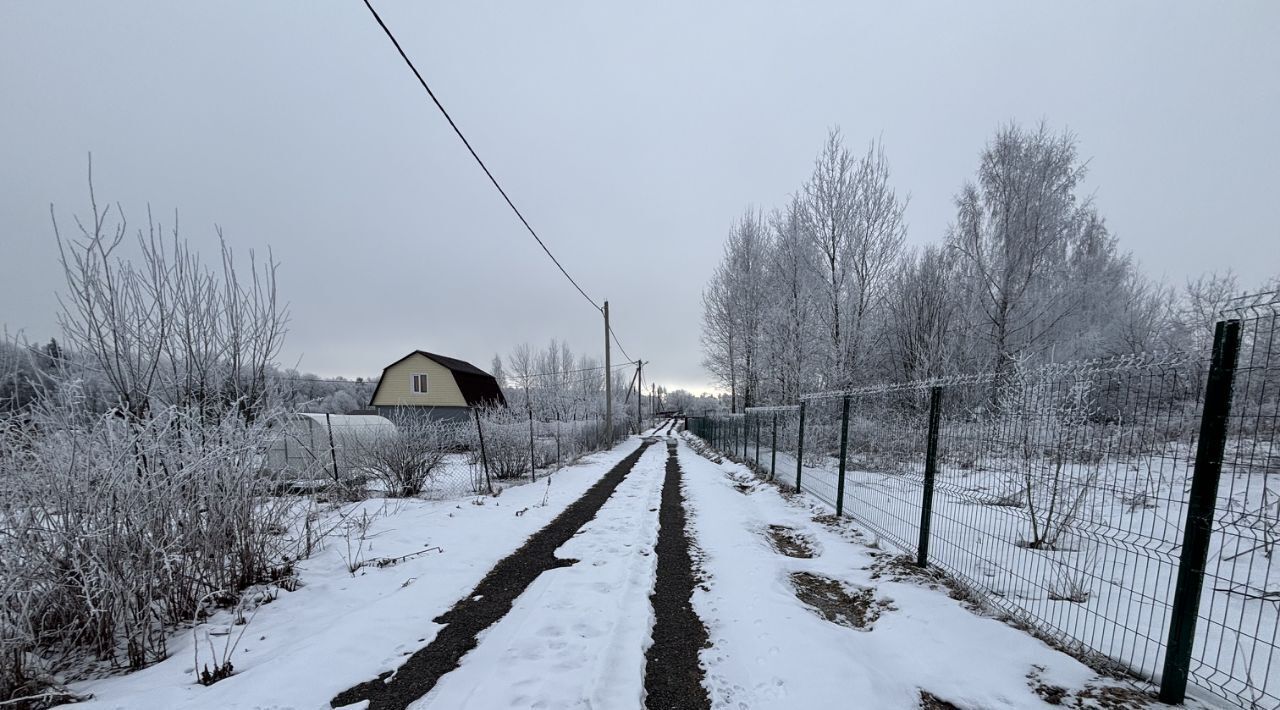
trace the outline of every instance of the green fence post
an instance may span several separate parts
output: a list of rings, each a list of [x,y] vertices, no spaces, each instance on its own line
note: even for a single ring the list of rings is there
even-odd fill
[[[1207,379],[1199,437],[1188,503],[1186,523],[1170,620],[1159,698],[1164,703],[1181,704],[1185,699],[1198,613],[1211,537],[1218,488],[1227,437],[1233,383],[1241,338],[1239,320],[1217,322],[1210,368]]]
[[[795,488],[797,493],[801,492],[802,479],[803,457],[806,406],[806,402],[802,400],[800,404],[798,428],[797,461],[795,483]]]
[[[846,394],[843,398],[842,411],[842,425],[839,468],[836,501],[836,517],[841,516],[843,509],[843,499],[845,487],[847,442],[848,436],[848,424],[850,396]]]
[[[775,412],[773,416],[772,424],[771,447],[771,460],[769,480],[774,480],[776,472],[777,434],[777,413]]]
[[[927,446],[925,466],[918,550],[916,565],[922,568],[927,566],[935,478],[937,465],[937,454],[939,436],[941,387],[931,387],[930,394]]]
[[[760,464],[760,445],[761,423],[759,416],[755,417],[755,462],[758,467]]]

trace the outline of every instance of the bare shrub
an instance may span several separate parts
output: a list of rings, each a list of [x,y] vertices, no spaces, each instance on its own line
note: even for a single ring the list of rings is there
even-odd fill
[[[146,227],[136,232],[138,259],[126,260],[120,254],[129,227],[120,207],[99,205],[90,179],[90,214],[74,220],[79,235],[65,238],[55,219],[54,229],[66,283],[59,320],[68,348],[86,359],[88,368],[105,383],[110,406],[135,419],[143,419],[154,405],[186,406],[216,416],[227,407],[236,407],[245,418],[251,418],[271,400],[268,371],[281,346],[288,321],[288,310],[277,301],[276,278],[278,263],[269,257],[261,264],[250,251],[248,270],[241,271],[220,229],[216,230],[220,248],[220,268],[210,269],[179,234],[176,213],[169,229],[148,216]]]
[[[528,476],[530,471],[530,454],[529,425],[527,417],[511,409],[496,407],[483,410],[480,416],[484,439],[484,451],[491,476],[501,480],[513,479]]]
[[[1052,559],[1053,567],[1053,576],[1048,585],[1047,595],[1050,600],[1082,603],[1087,602],[1092,593],[1092,582],[1095,575],[1096,555],[1096,548],[1089,540],[1079,539],[1079,549],[1065,552],[1070,557],[1064,560]]]
[[[484,453],[490,475],[498,480],[509,480],[529,477],[531,464],[542,470],[548,470],[577,460],[586,454],[610,448],[627,436],[625,420],[620,418],[614,427],[614,441],[609,441],[604,419],[600,417],[563,421],[545,421],[536,419],[531,423],[527,413],[516,409],[500,407],[490,407],[479,410],[479,425],[483,429]],[[474,426],[467,426],[460,437],[468,442],[469,462],[474,467],[481,467],[481,450]],[[484,488],[477,483],[477,493]]]
[[[1012,369],[999,391],[999,415],[995,422],[1010,446],[1016,471],[1009,478],[1019,482],[1032,535],[1022,543],[1031,548],[1055,548],[1061,538],[1071,531],[1083,509],[1101,473],[1100,460],[1095,449],[1086,446],[1095,412],[1089,378],[1083,377],[1062,382],[1046,378],[1035,379],[1019,364]]]
[[[90,413],[74,400],[75,387],[63,386],[57,399],[36,412],[36,427],[8,428],[0,438],[0,466],[5,470],[3,524],[0,528],[0,568],[5,570],[0,595],[0,697],[19,691],[29,666],[61,671],[83,651],[114,665],[135,669],[167,657],[167,629],[204,613],[203,601],[213,592],[229,594],[253,584],[276,579],[295,551],[281,533],[291,527],[295,506],[267,495],[272,484],[261,470],[267,416],[248,423],[233,409],[216,420],[178,407],[153,408],[144,421]]]
[[[456,425],[435,420],[426,415],[408,414],[395,418],[396,431],[355,442],[349,455],[355,468],[367,473],[372,479],[382,484],[387,494],[394,497],[412,497],[420,494],[433,478],[452,449],[460,444]]]
[[[21,418],[0,422],[0,631],[0,701],[39,693],[67,670],[72,676],[91,656],[117,667],[138,668],[166,657],[168,635],[175,625],[206,617],[213,605],[231,605],[242,589],[290,575],[298,543],[287,535],[306,506],[272,495],[279,483],[265,472],[269,425],[281,415],[265,376],[283,336],[288,311],[276,302],[274,260],[240,273],[224,241],[219,266],[210,270],[172,227],[170,235],[151,219],[137,235],[137,260],[119,256],[127,231],[123,215],[99,204],[90,188],[90,216],[74,220],[79,236],[66,239],[54,224],[66,283],[59,319],[71,357],[58,353],[57,366]]]

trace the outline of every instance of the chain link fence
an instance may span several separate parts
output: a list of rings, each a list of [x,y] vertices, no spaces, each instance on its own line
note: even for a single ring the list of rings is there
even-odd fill
[[[1213,355],[1150,355],[1029,368],[1012,363],[1000,372],[806,395],[797,406],[752,408],[744,414],[691,417],[688,429],[765,476],[812,494],[890,544],[944,571],[995,610],[1041,633],[1094,665],[1156,681],[1166,702],[1180,702],[1188,688],[1249,708],[1280,708],[1280,574],[1271,561],[1280,536],[1280,339],[1277,334],[1277,298],[1272,294],[1235,303],[1218,325]]]
[[[638,429],[634,413],[615,415],[613,441],[609,441],[605,418],[540,420],[511,409],[475,410],[471,421],[447,422],[407,416],[395,421],[374,415],[295,414],[278,424],[263,466],[289,491],[300,493],[338,489],[348,494],[367,493],[415,496],[428,499],[449,499],[494,492],[503,487],[535,481],[593,452],[609,449]]]

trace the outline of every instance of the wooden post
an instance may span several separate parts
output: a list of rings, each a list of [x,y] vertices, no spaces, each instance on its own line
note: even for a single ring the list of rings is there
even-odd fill
[[[643,431],[642,404],[643,399],[642,388],[642,376],[643,362],[641,358],[637,358],[637,380],[636,384],[637,402],[637,433],[642,435]]]
[[[326,421],[328,432],[328,436],[330,447],[333,472],[335,480],[335,484],[340,483],[340,479],[338,466],[336,458],[336,449],[333,436],[330,414],[326,412]]]
[[[534,438],[534,426],[531,405],[528,410],[529,426],[529,443],[531,470],[530,473],[531,481],[536,481],[536,464]]]
[[[481,461],[485,477],[485,482],[488,492],[492,495],[493,489],[488,466],[483,434],[479,413],[479,408],[473,408],[480,450]]]

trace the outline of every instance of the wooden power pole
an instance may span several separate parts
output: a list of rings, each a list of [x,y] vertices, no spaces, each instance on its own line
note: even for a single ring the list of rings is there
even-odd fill
[[[612,400],[612,388],[610,342],[609,307],[608,301],[606,299],[603,305],[605,346],[604,355],[605,372],[606,426],[606,435],[610,448],[614,441],[613,435]]]
[[[637,425],[638,433],[643,433],[642,416],[642,404],[643,400],[642,383],[642,374],[643,362],[641,358],[637,358],[636,392],[637,394]]]

